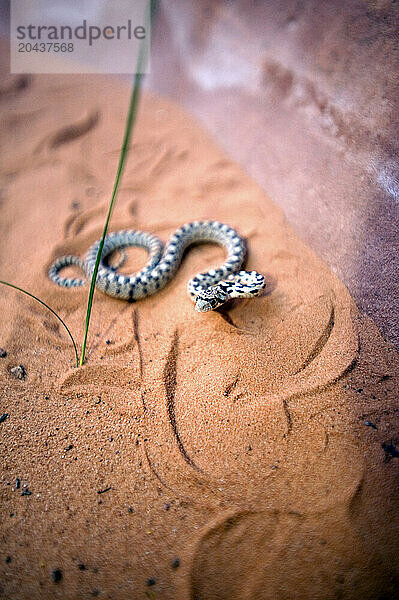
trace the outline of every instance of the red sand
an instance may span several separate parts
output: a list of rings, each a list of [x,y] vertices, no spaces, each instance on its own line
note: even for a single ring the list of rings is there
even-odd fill
[[[163,100],[145,95],[110,230],[134,228],[156,232],[165,240],[183,222],[205,218],[217,219],[237,228],[249,241],[249,266],[266,274],[270,285],[262,298],[238,302],[221,313],[197,314],[185,291],[188,277],[223,260],[223,250],[212,245],[191,249],[173,282],[159,294],[132,305],[96,293],[86,365],[76,370],[69,340],[53,316],[32,300],[5,287],[0,294],[2,320],[0,344],[8,353],[0,360],[1,412],[9,415],[0,425],[2,462],[0,596],[9,599],[75,598],[250,599],[378,599],[398,595],[397,479],[398,409],[396,405],[398,357],[369,319],[360,314],[345,287],[287,225],[282,213],[185,113]],[[127,108],[128,90],[110,79],[77,77],[10,77],[1,81],[0,96],[2,101],[0,277],[36,293],[62,315],[79,341],[82,337],[88,288],[68,290],[56,287],[45,275],[52,259],[65,253],[83,254],[101,232],[115,173]],[[127,271],[143,265],[144,253],[131,250]],[[19,380],[9,369],[22,363],[27,377]]]

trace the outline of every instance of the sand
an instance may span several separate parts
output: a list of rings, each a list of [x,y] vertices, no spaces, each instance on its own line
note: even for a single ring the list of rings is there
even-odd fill
[[[249,240],[249,267],[265,273],[269,284],[263,297],[234,303],[218,313],[197,314],[185,291],[185,283],[192,274],[218,264],[225,254],[220,247],[208,245],[191,249],[172,283],[157,295],[131,305],[96,293],[85,366],[75,369],[72,345],[54,317],[31,299],[6,288],[0,290],[1,326],[0,346],[8,353],[0,359],[1,397],[1,487],[1,553],[0,596],[8,600],[53,598],[166,599],[390,599],[399,593],[397,483],[399,447],[397,393],[398,356],[371,321],[359,312],[344,285],[287,224],[281,210],[222,152],[196,123],[176,106],[148,94],[144,96],[110,230],[134,228],[155,232],[165,240],[182,223],[196,219],[217,219],[238,229]],[[99,77],[7,76],[1,82],[1,194],[0,277],[37,294],[59,312],[81,343],[88,288],[68,290],[56,287],[45,275],[52,259],[65,253],[83,254],[101,232],[117,164],[130,90],[115,80]],[[133,271],[143,264],[145,253],[132,249],[125,271]]]

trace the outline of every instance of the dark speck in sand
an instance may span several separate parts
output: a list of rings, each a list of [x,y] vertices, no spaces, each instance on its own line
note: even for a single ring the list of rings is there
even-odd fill
[[[113,488],[110,486],[102,490],[98,490],[97,492],[98,494],[102,494],[107,492],[111,490]]]
[[[372,428],[376,430],[377,428],[375,424],[367,420],[363,423],[367,426]]]
[[[0,349],[0,358],[5,358],[7,355],[7,351],[5,349],[1,348]]]
[[[148,579],[147,580],[147,586],[152,586],[156,584],[156,580],[154,578],[150,578]]]
[[[65,448],[65,450],[66,452],[71,450],[75,447],[71,444],[69,446]]]
[[[5,561],[8,565],[12,560],[12,557],[11,556],[7,556],[5,560]]]
[[[24,488],[21,492],[21,496],[28,496],[32,495],[32,493],[29,489],[29,488],[25,487],[27,488]]]
[[[177,569],[180,565],[180,560],[179,558],[175,558],[172,562],[171,566],[172,566],[173,569]]]
[[[19,478],[16,478],[15,481],[15,489],[19,489],[21,485],[21,482]]]
[[[393,444],[383,443],[382,446],[383,449],[386,454],[386,457],[388,460],[392,458],[398,458],[399,456],[399,452],[395,445]]]
[[[135,509],[132,507],[128,507],[128,512],[131,514],[135,513]]]
[[[170,504],[166,503],[165,502],[163,509],[164,507],[164,510],[168,511],[170,508]]]
[[[99,592],[100,593],[98,589],[95,589],[91,591],[91,595],[95,597],[99,596]]]
[[[5,413],[1,415],[0,419],[0,423],[2,423],[7,419],[8,415],[8,413]]]
[[[51,576],[54,583],[59,583],[61,580],[63,576],[61,569],[56,569],[52,571]]]
[[[81,563],[79,564],[78,565],[79,570],[83,571],[87,570],[87,568],[85,564]]]

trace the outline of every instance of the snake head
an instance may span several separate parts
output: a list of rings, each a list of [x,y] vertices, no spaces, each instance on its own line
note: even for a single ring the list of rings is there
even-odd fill
[[[195,306],[195,310],[199,312],[208,312],[217,308],[227,301],[228,295],[220,286],[216,285],[210,287],[202,292],[196,297]]]

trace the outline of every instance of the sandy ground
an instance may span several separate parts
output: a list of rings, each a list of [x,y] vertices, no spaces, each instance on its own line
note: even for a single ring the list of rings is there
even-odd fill
[[[399,593],[397,484],[399,444],[397,394],[398,357],[370,319],[359,313],[345,286],[291,230],[282,213],[186,114],[162,99],[144,96],[111,228],[148,229],[165,239],[183,222],[205,218],[217,219],[237,228],[249,241],[249,266],[266,274],[269,284],[264,297],[236,303],[219,313],[197,314],[186,294],[185,282],[193,274],[223,260],[223,249],[210,245],[191,249],[172,283],[157,295],[131,305],[97,293],[90,331],[87,364],[76,370],[71,343],[50,312],[21,294],[5,288],[0,293],[2,357],[0,361],[1,395],[1,529],[0,596],[8,600],[53,598],[166,599],[391,599]],[[82,340],[87,289],[64,290],[50,282],[45,274],[54,257],[67,253],[83,254],[100,233],[115,174],[128,100],[128,90],[112,79],[63,76],[35,77],[7,76],[1,82],[1,194],[0,277],[38,294],[64,317],[78,341]],[[144,252],[131,250],[126,270],[131,272],[143,264]]]

